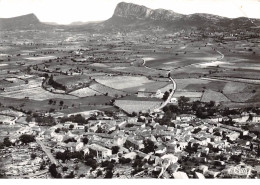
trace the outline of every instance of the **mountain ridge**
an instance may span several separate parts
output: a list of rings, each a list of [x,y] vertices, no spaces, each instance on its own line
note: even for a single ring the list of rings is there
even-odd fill
[[[152,9],[145,6],[131,3],[122,2],[118,3],[111,18],[107,20],[103,21],[79,22],[74,22],[68,25],[50,24],[41,22],[34,13],[16,17],[8,18],[0,18],[0,30],[27,29],[53,29],[61,27],[65,29],[73,30],[74,31],[78,29],[81,30],[106,30],[137,29],[151,29],[155,27],[161,27],[168,30],[176,30],[194,28],[214,29],[218,30],[242,28],[250,27],[260,25],[260,19],[251,19],[244,17],[233,18],[233,19],[216,15],[202,13],[198,13],[186,15],[175,12],[171,10],[159,9]]]

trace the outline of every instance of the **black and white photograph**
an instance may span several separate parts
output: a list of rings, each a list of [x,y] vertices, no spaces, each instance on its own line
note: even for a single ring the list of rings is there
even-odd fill
[[[260,179],[260,0],[27,0],[0,0],[0,183],[21,179],[49,180],[60,179],[74,179],[84,182],[101,183],[96,179],[122,179],[112,184],[123,184],[122,180],[131,180],[131,184],[146,179],[162,184],[166,178],[169,184],[173,184],[179,179],[188,179],[187,184],[193,179],[210,179],[215,182],[221,179]]]

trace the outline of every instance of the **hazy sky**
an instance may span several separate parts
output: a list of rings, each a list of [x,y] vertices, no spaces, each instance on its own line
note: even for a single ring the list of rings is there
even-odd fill
[[[30,13],[35,13],[38,18],[43,22],[56,22],[62,24],[68,24],[75,21],[92,21],[105,20],[111,17],[117,4],[124,0],[0,0],[0,17],[3,18],[13,17]],[[165,9],[169,9],[179,13],[187,14],[196,13],[209,13],[233,18],[238,17],[245,16],[253,18],[260,18],[260,0],[125,0],[125,2],[130,2],[146,6],[153,9],[161,8]]]

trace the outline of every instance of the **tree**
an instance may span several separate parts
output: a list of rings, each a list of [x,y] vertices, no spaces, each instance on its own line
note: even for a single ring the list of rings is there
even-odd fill
[[[6,147],[10,147],[12,144],[12,142],[8,139],[10,138],[4,138],[4,142],[3,143]]]
[[[155,146],[153,142],[154,141],[149,140],[151,139],[148,139],[144,140],[144,147],[143,152],[146,153],[154,152],[155,150]]]
[[[164,94],[162,99],[165,101],[167,100],[170,94],[167,90]]]
[[[31,154],[31,159],[33,160],[38,156],[34,153]]]
[[[27,124],[28,123],[32,121],[32,117],[31,116],[27,116],[26,119]]]
[[[186,110],[186,108],[189,104],[188,103],[190,100],[190,98],[183,96],[181,96],[178,101],[178,105],[180,108],[182,112]]]
[[[49,101],[50,106],[53,102],[53,100],[51,98]]]
[[[215,106],[215,101],[211,101],[206,105],[211,108]]]
[[[113,146],[112,149],[112,154],[117,154],[119,151],[119,147],[117,146]]]
[[[58,133],[62,130],[59,128],[58,128],[54,130],[56,131],[54,132]]]
[[[0,143],[0,149],[4,149],[5,145],[1,142]]]
[[[75,126],[71,124],[69,127],[69,128],[71,131],[74,127]]]
[[[108,170],[104,178],[112,178],[113,176],[113,172],[110,170]]]
[[[49,171],[52,176],[52,177],[57,178],[61,178],[61,174],[58,173],[56,169],[57,168],[55,164],[53,164],[49,167]]]
[[[64,103],[61,99],[60,104],[60,106],[63,106]]]
[[[88,144],[89,139],[86,137],[85,136],[82,140],[84,144]]]
[[[19,139],[20,139],[21,142],[26,144],[32,142],[36,141],[35,140],[34,136],[33,135],[29,135],[26,134],[22,135],[21,135]]]
[[[93,169],[96,169],[97,168],[97,164],[96,160],[92,158],[88,158],[85,163],[85,164],[89,166]]]

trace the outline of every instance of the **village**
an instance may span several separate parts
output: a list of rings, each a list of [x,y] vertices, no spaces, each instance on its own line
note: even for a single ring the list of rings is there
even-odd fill
[[[218,27],[190,26],[168,30],[159,24],[136,29],[112,27],[105,26],[111,19],[106,22],[89,24],[90,28],[60,25],[52,26],[40,23],[41,29],[33,28],[22,30],[0,30],[0,178],[21,179],[102,179],[106,178],[123,179],[149,178],[162,179],[185,179],[260,178],[260,89],[259,66],[260,47],[258,27],[247,27],[233,24],[229,27]],[[28,19],[34,15],[26,15]],[[199,17],[195,15],[194,21]]]
[[[17,123],[2,123],[7,126],[13,127],[17,124],[24,124],[21,128],[9,134],[1,145],[1,154],[5,164],[1,171],[1,176],[9,178],[84,178],[179,178],[259,178],[260,162],[259,134],[250,131],[247,126],[260,122],[260,117],[252,112],[226,116],[213,116],[207,119],[202,119],[193,114],[182,114],[176,115],[169,120],[165,121],[169,112],[165,107],[163,111],[148,113],[139,113],[135,115],[128,115],[122,111],[115,112],[93,111],[83,115],[79,114],[55,118],[56,125],[49,127],[42,127],[33,119]]]

